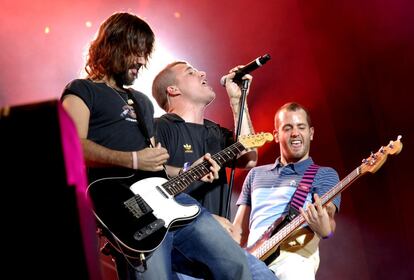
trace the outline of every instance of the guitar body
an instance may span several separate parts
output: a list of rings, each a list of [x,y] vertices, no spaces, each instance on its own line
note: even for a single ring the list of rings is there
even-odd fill
[[[288,223],[288,219],[283,216],[282,216],[272,223],[272,224],[261,236],[255,243],[250,246],[245,248],[248,252],[257,257],[255,253],[257,249],[262,248],[260,247],[264,246],[265,242],[273,236]],[[273,260],[279,255],[279,246],[274,246],[268,250],[265,256],[262,257],[261,260],[268,264]],[[271,260],[269,257],[272,256]]]
[[[116,248],[122,245],[122,252],[133,258],[138,257],[139,253],[148,253],[154,251],[161,243],[165,237],[170,227],[186,224],[192,221],[200,213],[200,208],[196,205],[190,205],[186,206],[179,204],[175,201],[173,196],[169,195],[159,186],[167,181],[165,178],[157,177],[142,179],[130,184],[136,180],[135,174],[128,177],[116,177],[100,179],[90,184],[87,191],[94,205],[94,213],[105,235],[114,246]]]

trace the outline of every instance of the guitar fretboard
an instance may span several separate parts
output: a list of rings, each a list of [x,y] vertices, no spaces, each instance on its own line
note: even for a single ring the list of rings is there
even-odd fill
[[[200,179],[206,175],[210,172],[210,165],[207,161],[203,161],[202,163],[175,177],[162,185],[163,188],[171,195],[175,195],[181,192],[187,188],[190,184]],[[216,161],[219,166],[223,166],[223,164],[234,158],[241,152],[246,149],[240,142],[237,142],[212,156],[212,159]]]
[[[289,237],[291,233],[301,226],[305,221],[304,217],[302,215],[298,215],[290,222],[277,232],[277,233],[267,240],[259,247],[253,252],[251,252],[253,255],[260,259],[267,254],[273,249],[277,246],[288,237]],[[361,167],[358,167],[355,169],[336,185],[321,197],[322,206],[326,204],[333,199],[336,195],[340,193],[361,175]]]

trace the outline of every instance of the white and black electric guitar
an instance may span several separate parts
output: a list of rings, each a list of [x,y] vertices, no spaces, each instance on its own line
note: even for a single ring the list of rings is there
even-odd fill
[[[143,253],[149,253],[155,250],[161,243],[165,237],[170,227],[190,223],[200,212],[198,205],[182,205],[176,202],[174,197],[185,190],[190,184],[202,178],[210,172],[210,163],[204,161],[185,172],[169,180],[161,177],[153,177],[143,178],[142,172],[139,178],[136,174],[126,177],[115,177],[99,179],[90,184],[87,189],[87,193],[92,201],[95,215],[104,234],[114,246],[130,257],[137,258]],[[274,138],[271,133],[260,133],[253,135],[240,136],[237,142],[214,155],[212,157],[220,166],[233,159],[241,152],[246,149],[260,147]],[[148,176],[155,175],[151,172],[147,172]]]

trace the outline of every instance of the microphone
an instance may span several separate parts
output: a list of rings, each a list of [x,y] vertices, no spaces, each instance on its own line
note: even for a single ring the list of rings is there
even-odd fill
[[[262,66],[271,58],[269,54],[264,54],[266,55],[261,56],[234,72],[236,73],[233,79],[234,82],[241,82],[243,76],[250,73],[258,68]],[[224,86],[225,86],[227,74],[220,79],[220,84]]]

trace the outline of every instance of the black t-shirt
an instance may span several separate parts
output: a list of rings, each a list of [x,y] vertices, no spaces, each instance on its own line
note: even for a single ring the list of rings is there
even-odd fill
[[[109,87],[104,83],[99,83],[86,79],[75,79],[66,86],[62,95],[62,100],[65,95],[72,94],[81,98],[89,109],[90,113],[89,126],[87,138],[92,141],[98,144],[114,150],[123,151],[136,151],[147,147],[144,134],[142,133],[137,124],[135,112],[132,106],[127,104],[128,97],[126,93],[117,91]],[[153,117],[154,109],[152,104],[148,97],[140,92],[130,89],[136,99],[150,138],[154,135],[153,124]],[[103,176],[117,175],[119,170],[113,169],[109,170],[89,169],[89,180],[94,180]]]
[[[213,155],[234,143],[232,132],[209,120],[205,120],[203,125],[186,122],[176,114],[166,114],[155,120],[155,128],[157,139],[168,151],[170,156],[167,164],[173,166],[182,167],[185,162],[192,163],[208,152]],[[196,199],[207,209],[214,214],[225,216],[226,212],[226,205],[228,194],[228,188],[226,172],[225,168],[220,168],[219,179],[212,183],[194,182],[184,191]]]

